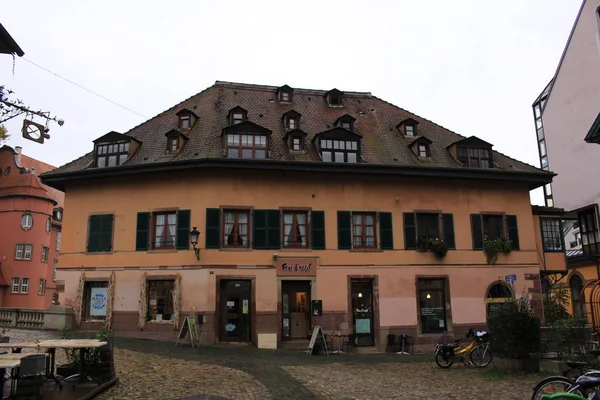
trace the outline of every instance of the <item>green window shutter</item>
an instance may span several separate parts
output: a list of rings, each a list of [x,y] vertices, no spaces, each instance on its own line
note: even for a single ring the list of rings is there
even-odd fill
[[[379,212],[380,244],[380,248],[386,250],[394,250],[393,241],[393,235],[392,212]]]
[[[352,244],[351,211],[338,211],[337,214],[338,241],[338,249],[352,249]]]
[[[96,252],[100,251],[99,248],[99,243],[101,224],[101,215],[92,215],[89,219],[88,239],[87,252]]]
[[[326,246],[325,239],[325,226],[324,211],[311,211],[311,237],[312,249],[317,250],[325,250]]]
[[[484,240],[482,222],[482,216],[479,214],[471,214],[472,241],[473,245],[473,249],[478,250],[482,250],[484,247]]]
[[[103,252],[108,252],[112,251],[112,244],[113,222],[114,218],[113,214],[109,214],[100,216],[100,225],[98,251]]]
[[[443,214],[442,219],[443,217],[443,225],[444,241],[448,249],[456,249],[454,232],[453,215],[451,214]]]
[[[417,246],[416,241],[416,228],[415,213],[403,213],[405,249],[408,250],[416,249]]]
[[[281,233],[280,210],[266,210],[266,249],[279,249],[281,246]]]
[[[177,249],[185,250],[189,249],[189,238],[191,227],[190,228],[191,210],[179,210],[177,214],[177,221],[176,244]]]
[[[150,228],[150,220],[151,214],[148,212],[137,212],[137,220],[136,243],[136,251],[144,251],[148,250],[149,246]]]
[[[267,210],[254,210],[252,219],[253,229],[253,233],[252,240],[254,249],[267,249]]]
[[[210,249],[216,249],[220,248],[221,242],[221,210],[217,208],[207,208],[206,211],[205,248]]]
[[[515,215],[506,215],[506,219],[508,238],[512,242],[511,247],[512,250],[520,250],[519,237],[518,231],[517,216]]]

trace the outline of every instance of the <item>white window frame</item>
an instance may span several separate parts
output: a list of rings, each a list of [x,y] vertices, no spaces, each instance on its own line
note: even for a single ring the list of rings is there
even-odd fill
[[[47,262],[48,260],[49,247],[45,246],[42,245],[41,257],[41,261],[43,262]]]
[[[24,259],[23,258],[24,250],[24,244],[17,244],[16,246],[15,255],[15,259],[20,260]]]
[[[23,258],[21,259],[26,260],[32,260],[33,252],[33,246],[30,244],[26,244],[24,245]]]
[[[57,232],[56,250],[59,251],[60,251],[62,235],[62,232],[60,231]]]
[[[33,218],[32,214],[28,213],[22,215],[21,224],[22,229],[26,231],[28,231],[32,228],[33,224]],[[29,224],[25,223],[28,222],[29,222]]]
[[[56,281],[57,279],[57,275],[58,261],[56,260],[54,260],[53,275],[53,281]]]
[[[29,278],[21,278],[21,293],[28,293],[29,287]]]
[[[16,277],[12,277],[11,293],[19,293],[20,285],[20,278]],[[16,286],[16,291],[15,289]]]
[[[46,281],[44,278],[40,278],[39,281],[38,289],[38,293],[39,295],[43,295],[45,294],[46,286]]]

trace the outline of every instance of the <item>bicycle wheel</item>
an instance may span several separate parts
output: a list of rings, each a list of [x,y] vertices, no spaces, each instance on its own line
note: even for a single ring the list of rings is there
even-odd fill
[[[488,346],[477,346],[470,352],[469,359],[472,365],[476,367],[481,368],[488,366],[492,360],[492,354]]]
[[[574,381],[585,373],[582,368],[571,368],[566,372],[564,376]]]
[[[541,380],[534,388],[531,400],[542,400],[543,395],[548,394],[548,395],[567,392],[577,394],[584,397],[587,397],[587,393],[583,389],[579,388],[575,381],[561,376],[553,376]]]
[[[454,357],[450,357],[449,355],[445,361],[440,350],[435,355],[435,361],[437,365],[441,368],[449,368],[454,362]]]

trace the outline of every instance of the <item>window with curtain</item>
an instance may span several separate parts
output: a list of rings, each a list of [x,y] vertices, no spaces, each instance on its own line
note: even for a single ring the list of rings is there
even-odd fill
[[[375,221],[376,213],[352,213],[352,218],[353,248],[376,248],[377,246],[375,230]]]
[[[175,212],[171,212],[169,213],[158,213],[154,214],[154,218],[155,222],[154,227],[154,249],[174,248],[175,244],[177,224],[177,217]]]
[[[225,210],[223,213],[223,247],[249,247],[249,235],[248,231],[249,219],[249,211],[245,210]]]
[[[308,248],[308,238],[307,234],[308,230],[308,213],[305,211],[283,211],[283,247],[290,248]]]

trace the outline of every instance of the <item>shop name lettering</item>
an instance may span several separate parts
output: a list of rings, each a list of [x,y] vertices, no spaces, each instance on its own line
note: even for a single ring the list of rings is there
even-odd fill
[[[301,264],[297,264],[293,265],[285,263],[284,262],[281,266],[282,271],[301,272],[310,272],[312,265],[311,263],[303,265]]]

